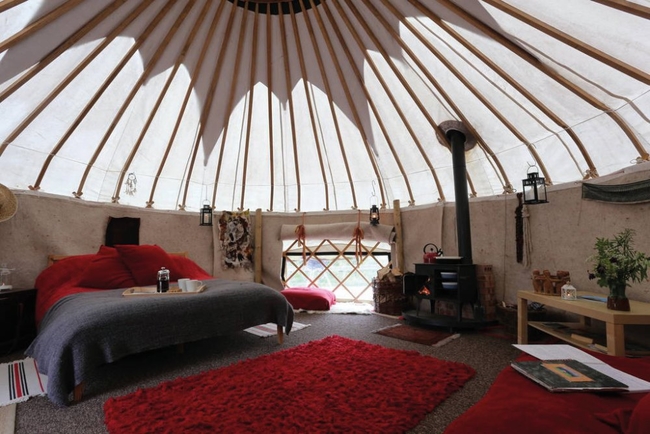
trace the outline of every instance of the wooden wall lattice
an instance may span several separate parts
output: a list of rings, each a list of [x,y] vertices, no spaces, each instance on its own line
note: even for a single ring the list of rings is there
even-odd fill
[[[300,245],[298,240],[294,241],[290,246],[283,251],[283,259],[282,282],[284,287],[311,287],[332,290],[336,295],[338,300],[360,302],[372,300],[372,280],[377,270],[387,266],[390,261],[390,253],[382,250],[380,241],[368,245],[361,243],[361,255],[357,256],[355,240],[352,239],[342,245],[329,240],[323,240],[314,247]],[[298,286],[293,282],[301,282]],[[373,270],[372,276],[368,270]]]

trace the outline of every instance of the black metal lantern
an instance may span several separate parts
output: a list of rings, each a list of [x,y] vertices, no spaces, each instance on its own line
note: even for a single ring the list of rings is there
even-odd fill
[[[526,179],[522,180],[523,186],[523,196],[525,204],[531,204],[548,203],[547,198],[545,178],[539,176],[536,166],[530,166],[528,170],[527,177]],[[533,171],[530,170],[534,167]]]
[[[379,209],[377,205],[373,204],[370,209],[369,218],[370,224],[374,226],[378,225],[380,220]]]
[[[212,226],[212,209],[208,203],[204,203],[204,204],[200,211],[200,226]]]

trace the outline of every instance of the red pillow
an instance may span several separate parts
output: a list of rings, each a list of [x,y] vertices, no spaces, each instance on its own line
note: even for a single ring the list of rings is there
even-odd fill
[[[168,254],[160,247],[156,245],[116,245],[115,247],[125,265],[131,273],[135,281],[136,285],[143,286],[157,284],[157,272],[163,267],[167,268],[170,272],[170,280],[176,280],[180,277],[174,267],[174,263]]]
[[[135,281],[129,270],[124,264],[118,252],[115,248],[105,246],[101,246],[98,252],[81,275],[78,286],[103,289],[111,289],[131,287],[136,285]]]
[[[336,303],[336,297],[334,293],[328,290],[316,288],[286,288],[281,292],[287,299],[294,309],[315,310],[330,310],[331,306]]]
[[[172,261],[173,267],[177,274],[172,279],[174,282],[180,278],[203,279],[212,279],[213,277],[192,260],[188,258],[178,255],[169,255]]]
[[[37,277],[35,281],[35,286],[38,290],[39,294],[55,289],[63,285],[73,285],[78,276],[82,273],[95,256],[94,254],[88,254],[84,255],[79,255],[69,256],[63,259],[57,261],[43,270]]]

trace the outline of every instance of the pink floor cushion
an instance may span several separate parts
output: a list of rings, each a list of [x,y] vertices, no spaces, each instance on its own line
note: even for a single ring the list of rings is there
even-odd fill
[[[294,309],[315,310],[329,310],[332,305],[336,303],[336,297],[334,293],[328,290],[316,288],[286,288],[281,292],[287,299]]]

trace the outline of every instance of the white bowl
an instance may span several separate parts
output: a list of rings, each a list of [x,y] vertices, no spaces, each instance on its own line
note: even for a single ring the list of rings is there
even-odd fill
[[[442,285],[443,289],[450,290],[456,290],[458,285],[457,282],[442,282]]]
[[[457,273],[455,272],[440,272],[441,278],[447,280],[455,280],[457,277]]]

